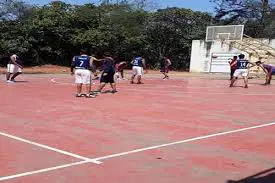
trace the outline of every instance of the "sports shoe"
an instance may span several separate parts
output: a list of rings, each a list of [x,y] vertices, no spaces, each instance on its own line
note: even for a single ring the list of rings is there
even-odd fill
[[[111,93],[114,93],[112,94],[119,92],[116,90],[112,90]]]
[[[92,95],[96,95],[102,93],[99,91],[91,91],[90,94]]]
[[[11,80],[8,80],[5,82],[10,83],[15,83],[15,82]]]
[[[86,94],[85,97],[88,98],[96,98],[96,96],[92,94]]]
[[[78,97],[82,97],[82,95],[83,94],[79,93],[74,96]]]

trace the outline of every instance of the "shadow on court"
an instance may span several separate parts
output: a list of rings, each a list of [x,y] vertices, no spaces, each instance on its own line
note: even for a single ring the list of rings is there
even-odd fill
[[[20,80],[16,80],[15,83],[28,83],[30,81]]]
[[[265,170],[254,175],[252,175],[243,179],[235,181],[233,180],[229,180],[225,183],[275,183],[275,167],[273,167],[273,168]]]

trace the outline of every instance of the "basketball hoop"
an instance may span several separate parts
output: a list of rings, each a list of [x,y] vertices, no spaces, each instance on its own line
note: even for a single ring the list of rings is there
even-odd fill
[[[208,26],[206,32],[206,42],[220,41],[223,43],[226,41],[237,41],[242,40],[243,36],[244,25],[230,25],[228,26]]]

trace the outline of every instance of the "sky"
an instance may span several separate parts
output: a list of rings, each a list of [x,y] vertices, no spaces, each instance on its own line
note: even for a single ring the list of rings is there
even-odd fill
[[[160,8],[173,7],[177,7],[191,9],[194,11],[210,12],[211,14],[214,10],[214,4],[209,2],[211,0],[155,0],[153,1],[157,3],[157,7]],[[70,4],[78,4],[93,3],[100,2],[97,0],[61,0],[63,1]],[[41,5],[47,4],[52,1],[50,0],[26,0],[24,1],[32,4]]]

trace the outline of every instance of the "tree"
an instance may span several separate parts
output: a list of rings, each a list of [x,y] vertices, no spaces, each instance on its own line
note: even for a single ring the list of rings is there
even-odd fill
[[[275,7],[274,5],[275,1],[269,0],[212,0],[212,2],[216,3],[216,14],[215,18],[222,24],[245,24],[246,26],[245,33],[253,37],[261,37],[274,38],[275,33],[273,27],[274,29],[274,13]]]
[[[173,61],[173,66],[176,68],[185,68],[188,66],[191,49],[192,40],[197,39],[204,39],[205,35],[205,31],[208,24],[212,22],[212,18],[209,14],[205,13],[198,12],[194,12],[188,9],[171,8],[160,10],[157,12],[151,14],[150,19],[148,19],[146,30],[146,39],[147,43],[146,48],[147,55],[152,65],[154,63],[156,64],[161,60],[163,56],[170,56]]]

